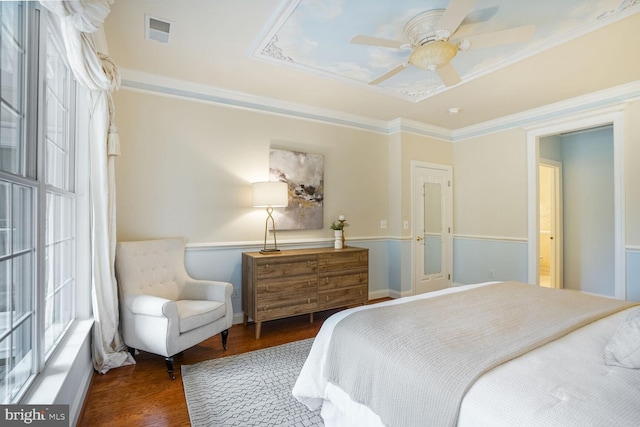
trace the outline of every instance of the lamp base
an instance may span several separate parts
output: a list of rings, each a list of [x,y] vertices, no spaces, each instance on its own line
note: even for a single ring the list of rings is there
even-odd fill
[[[267,254],[267,253],[271,254],[280,252],[280,249],[269,248],[265,248],[265,249],[260,250],[260,253]]]

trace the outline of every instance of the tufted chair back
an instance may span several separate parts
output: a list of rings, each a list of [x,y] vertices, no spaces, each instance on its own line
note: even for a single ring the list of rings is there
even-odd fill
[[[151,295],[175,301],[179,299],[183,288],[189,277],[184,266],[184,260],[185,242],[183,238],[149,241],[127,242],[118,246],[116,263],[119,277],[126,277],[127,281],[119,280],[121,293],[128,296],[141,295]]]

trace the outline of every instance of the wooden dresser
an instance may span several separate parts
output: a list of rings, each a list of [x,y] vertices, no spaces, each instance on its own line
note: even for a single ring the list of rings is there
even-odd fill
[[[268,254],[257,252],[242,253],[242,304],[245,326],[250,316],[256,323],[255,338],[259,339],[261,331],[261,323],[265,321],[305,314],[310,314],[312,322],[314,312],[340,307],[364,304],[368,299],[368,249],[348,247],[342,249],[324,248],[289,250]]]

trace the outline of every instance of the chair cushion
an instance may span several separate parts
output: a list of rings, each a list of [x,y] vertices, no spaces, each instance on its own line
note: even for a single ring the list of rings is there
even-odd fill
[[[184,333],[212,322],[224,317],[226,313],[226,308],[224,302],[201,300],[180,300],[176,302],[178,312],[179,324],[179,329],[180,333]]]

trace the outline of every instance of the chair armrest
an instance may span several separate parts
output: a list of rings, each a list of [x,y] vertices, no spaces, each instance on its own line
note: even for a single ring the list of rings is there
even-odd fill
[[[149,295],[136,295],[128,300],[127,304],[130,310],[134,314],[138,314],[159,317],[177,317],[177,308],[175,302],[167,299]]]
[[[233,291],[233,287],[230,283],[226,282],[202,280],[190,280],[185,283],[182,294],[181,299],[198,300],[205,300],[225,302],[230,299]]]

